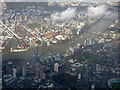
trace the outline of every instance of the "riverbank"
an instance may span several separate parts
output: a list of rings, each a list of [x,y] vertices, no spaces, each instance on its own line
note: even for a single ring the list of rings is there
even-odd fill
[[[63,52],[70,47],[74,47],[78,45],[79,42],[82,46],[84,43],[84,41],[85,39],[93,37],[93,36],[96,37],[97,35],[87,32],[89,31],[98,33],[100,32],[104,32],[109,26],[110,25],[117,19],[116,14],[117,16],[117,12],[111,12],[111,15],[110,16],[106,15],[101,19],[97,22],[87,29],[79,36],[75,38],[71,39],[67,41],[63,41],[56,44],[54,44],[51,46],[49,47],[51,47],[58,52],[62,52],[61,51]],[[15,59],[19,58],[24,59],[33,59],[34,57],[34,48],[32,48],[26,51],[27,52],[14,53],[8,52],[10,53],[5,53],[3,50],[3,60]],[[40,46],[38,53],[39,53],[39,57],[45,54],[46,54],[50,53],[49,49],[48,51],[46,47],[42,48]]]

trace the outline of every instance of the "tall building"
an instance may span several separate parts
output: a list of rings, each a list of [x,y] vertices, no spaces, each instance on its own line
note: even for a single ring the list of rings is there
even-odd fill
[[[91,90],[95,90],[95,86],[93,84],[91,87]]]
[[[87,42],[85,39],[84,44],[84,48],[86,46],[86,42]]]
[[[21,22],[22,20],[22,16],[21,14],[19,19],[20,19]]]
[[[78,79],[81,79],[81,74],[79,72],[78,77]]]
[[[74,48],[70,47],[69,49],[72,53],[73,55],[74,51]]]
[[[15,68],[13,68],[13,77],[16,78],[17,69]]]
[[[17,20],[15,20],[15,31],[16,33],[17,21]]]
[[[35,60],[38,61],[38,44],[36,44],[35,47]]]
[[[47,45],[48,46],[50,46],[50,42],[48,40]]]
[[[41,40],[41,44],[39,45],[43,46],[44,42],[45,41]]]
[[[24,19],[26,21],[28,17],[26,15]]]
[[[54,65],[54,71],[57,72],[58,72],[58,66],[59,66],[56,62]]]
[[[22,75],[25,76],[26,76],[26,68],[24,66],[22,69]]]
[[[77,35],[77,31],[75,27],[72,29],[72,35],[75,36]]]

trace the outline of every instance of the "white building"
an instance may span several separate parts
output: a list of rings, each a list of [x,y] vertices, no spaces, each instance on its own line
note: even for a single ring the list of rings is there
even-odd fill
[[[24,66],[22,69],[22,75],[25,76],[26,76],[26,68]]]
[[[63,36],[62,35],[58,35],[54,37],[57,38],[55,39],[62,40]]]
[[[78,74],[78,79],[81,79],[81,74]]]
[[[13,77],[16,78],[17,69],[15,68],[13,68]]]
[[[58,72],[58,66],[59,66],[56,62],[54,65],[54,71],[57,72]]]

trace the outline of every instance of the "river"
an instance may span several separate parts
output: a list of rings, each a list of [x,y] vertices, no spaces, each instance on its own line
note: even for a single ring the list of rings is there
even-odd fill
[[[68,41],[65,41],[61,43],[52,45],[51,47],[55,49],[55,50],[59,52],[63,51],[62,52],[69,48],[70,47],[74,47],[78,45],[76,44],[80,43],[82,46],[83,44],[85,39],[89,38],[94,36],[94,37],[98,35],[96,35],[88,32],[88,29],[90,31],[99,33],[97,32],[104,32],[109,26],[110,25],[115,21],[113,20],[117,20],[118,18],[118,13],[117,11],[113,11],[115,12],[111,12],[110,14],[105,14],[105,16],[100,20],[96,23],[91,26],[91,27],[84,31],[84,33],[82,33],[79,37],[72,39]],[[16,59],[33,59],[34,57],[34,48],[32,49],[30,49],[25,52],[13,53],[7,53],[3,51],[2,54],[3,52],[3,58],[2,58],[3,60]],[[40,48],[39,49],[39,57],[41,57],[41,56],[46,54],[50,52],[45,48],[44,49],[44,50]]]

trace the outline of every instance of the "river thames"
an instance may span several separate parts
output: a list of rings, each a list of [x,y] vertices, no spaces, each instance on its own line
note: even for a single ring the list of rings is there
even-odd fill
[[[114,21],[118,19],[118,11],[114,10],[115,11],[108,13],[110,14],[105,14],[104,17],[94,24],[89,28],[86,30],[76,38],[75,38],[65,41],[60,42],[56,44],[51,45],[50,47],[51,47],[57,51],[59,52],[63,52],[70,47],[74,47],[78,45],[78,44],[83,45],[85,39],[90,38],[94,36],[95,37],[98,35],[96,34],[97,35],[87,32],[89,31],[98,33],[100,32],[104,32]],[[7,52],[3,50],[2,54],[3,54],[2,60],[18,59],[34,59],[34,48],[32,48],[24,52],[16,52],[18,53]],[[50,53],[48,49],[47,51],[47,48],[39,48],[39,57],[40,57],[46,54]]]

